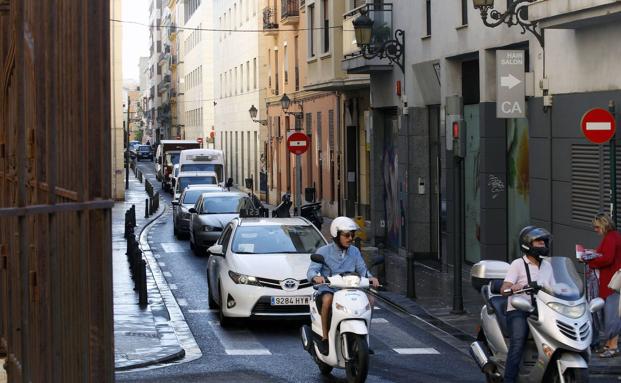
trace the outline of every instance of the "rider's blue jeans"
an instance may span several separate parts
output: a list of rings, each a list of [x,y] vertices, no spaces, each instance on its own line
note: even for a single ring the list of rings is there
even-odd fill
[[[529,331],[527,321],[528,313],[517,310],[507,311],[508,330],[510,335],[510,340],[505,369],[504,383],[511,383],[516,382],[518,375],[523,352]]]

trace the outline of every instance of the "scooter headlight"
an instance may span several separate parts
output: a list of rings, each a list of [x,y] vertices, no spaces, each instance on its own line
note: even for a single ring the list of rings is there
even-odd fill
[[[338,303],[335,304],[336,309],[342,311],[346,313],[350,313],[349,312],[348,308]]]
[[[583,316],[586,310],[586,306],[584,303],[574,306],[569,306],[555,302],[549,302],[547,305],[553,310],[565,316],[575,319]]]

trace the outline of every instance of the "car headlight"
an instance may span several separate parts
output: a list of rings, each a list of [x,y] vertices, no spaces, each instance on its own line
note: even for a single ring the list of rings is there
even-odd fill
[[[231,271],[228,272],[228,273],[231,279],[237,284],[239,284],[261,286],[260,282],[258,281],[256,277],[244,275],[245,274],[241,274]]]
[[[202,231],[207,232],[208,232],[212,231],[214,227],[209,225],[206,225],[202,226]]]
[[[555,302],[550,302],[546,305],[552,309],[557,312],[565,316],[576,319],[580,317],[584,314],[586,310],[586,306],[584,303],[574,306],[569,306]]]

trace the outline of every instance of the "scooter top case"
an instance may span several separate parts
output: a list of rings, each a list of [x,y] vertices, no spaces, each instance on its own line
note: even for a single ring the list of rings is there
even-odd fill
[[[477,292],[481,292],[482,287],[489,284],[493,280],[504,279],[510,267],[509,263],[501,261],[491,260],[484,260],[476,263],[471,269],[471,283]]]

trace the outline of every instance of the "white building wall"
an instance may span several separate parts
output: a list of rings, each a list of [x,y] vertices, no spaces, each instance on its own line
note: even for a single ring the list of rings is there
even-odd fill
[[[244,178],[254,177],[255,191],[259,185],[259,163],[261,148],[259,133],[260,125],[252,121],[249,115],[249,110],[252,105],[261,110],[259,71],[259,45],[262,34],[253,31],[260,29],[262,20],[257,0],[214,0],[214,22],[216,29],[230,29],[232,32],[213,33],[216,50],[213,76],[216,102],[215,109],[215,147],[225,151],[226,158],[230,159],[227,169],[228,177],[233,177],[236,184],[244,187]],[[245,30],[254,32],[240,32]],[[237,141],[234,140],[237,132]],[[231,147],[231,153],[227,153]]]
[[[214,49],[214,32],[206,31],[214,28],[213,1],[203,0],[200,5],[187,21],[185,20],[184,31],[180,38],[183,54],[183,65],[180,69],[180,74],[183,78],[183,91],[184,95],[183,102],[178,110],[185,115],[181,118],[184,122],[186,138],[191,140],[201,137],[205,140],[214,123],[214,97],[213,68],[215,50]]]

